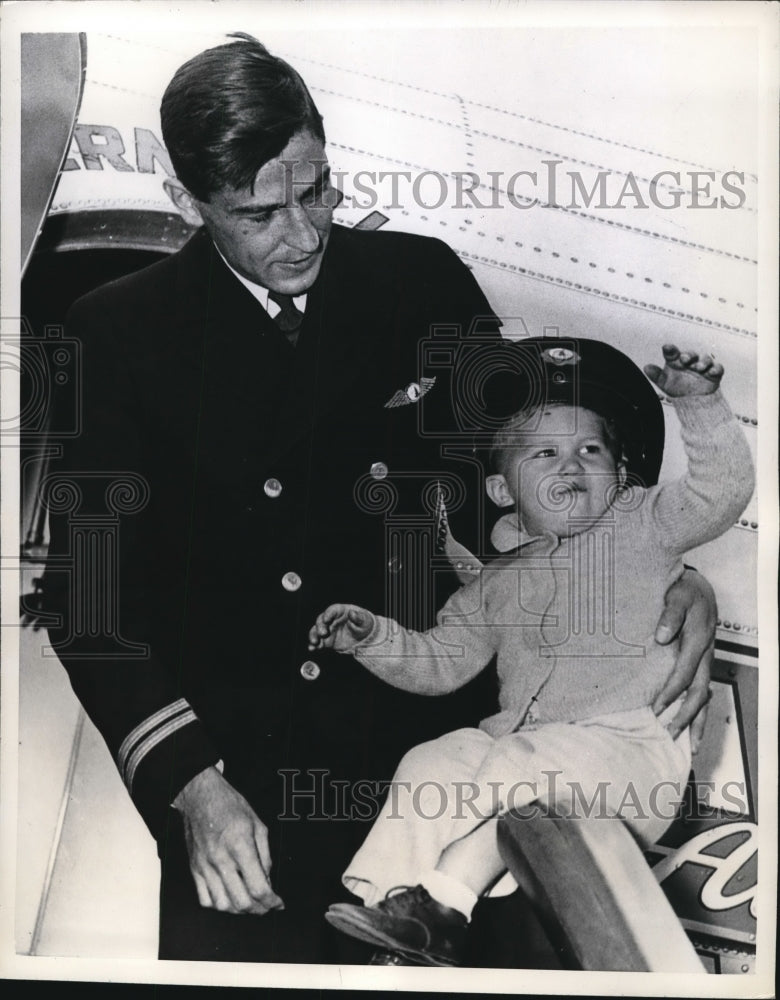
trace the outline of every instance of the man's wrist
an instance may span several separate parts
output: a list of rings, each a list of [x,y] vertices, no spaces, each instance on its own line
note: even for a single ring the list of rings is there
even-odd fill
[[[220,761],[213,765],[209,766],[195,775],[190,780],[179,792],[171,804],[179,813],[185,810],[189,799],[194,795],[199,796],[203,791],[216,782],[222,781],[222,766],[224,762]]]

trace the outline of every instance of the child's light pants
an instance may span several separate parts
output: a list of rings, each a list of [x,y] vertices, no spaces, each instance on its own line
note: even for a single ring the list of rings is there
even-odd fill
[[[554,802],[557,811],[585,817],[622,817],[644,847],[656,842],[671,823],[683,795],[690,770],[690,748],[687,730],[674,742],[663,725],[677,712],[677,703],[657,719],[649,707],[568,723],[551,723],[529,726],[497,739],[478,729],[461,729],[411,749],[399,763],[385,806],[343,876],[344,885],[368,905],[376,904],[392,887],[417,885],[423,873],[435,868],[444,849],[495,815],[539,801]],[[508,872],[490,892],[502,896],[517,888]]]

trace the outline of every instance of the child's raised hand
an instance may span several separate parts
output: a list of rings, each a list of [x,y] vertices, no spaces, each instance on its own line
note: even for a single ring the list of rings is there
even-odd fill
[[[705,355],[700,358],[697,353],[686,351],[681,351],[674,345],[663,345],[665,364],[664,369],[652,364],[644,366],[645,375],[669,397],[677,397],[712,394],[719,386],[725,370],[722,366],[714,362],[711,356]]]
[[[367,638],[374,625],[374,617],[370,612],[358,606],[347,604],[333,604],[318,616],[314,625],[309,631],[309,649],[331,648],[339,652],[349,652],[361,641]]]

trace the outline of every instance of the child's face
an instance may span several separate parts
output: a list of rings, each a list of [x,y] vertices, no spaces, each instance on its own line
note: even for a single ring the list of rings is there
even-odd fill
[[[532,536],[548,530],[560,536],[583,531],[597,521],[613,502],[616,489],[624,478],[624,468],[613,455],[603,418],[589,410],[578,407],[555,405],[534,414],[513,436],[513,443],[502,452],[503,473],[488,477],[486,484],[488,494],[500,506],[515,506],[522,528]]]

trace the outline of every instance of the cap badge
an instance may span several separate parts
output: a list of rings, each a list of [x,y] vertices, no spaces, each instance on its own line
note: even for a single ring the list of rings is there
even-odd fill
[[[567,364],[575,364],[581,360],[579,355],[575,352],[569,349],[561,347],[553,347],[545,350],[542,354],[542,360],[558,365]]]

